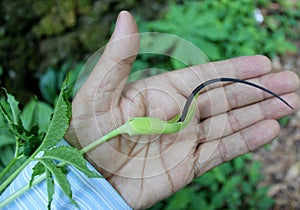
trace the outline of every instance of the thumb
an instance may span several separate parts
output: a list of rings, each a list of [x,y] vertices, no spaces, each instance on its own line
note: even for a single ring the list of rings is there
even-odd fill
[[[139,36],[136,22],[131,14],[126,11],[121,11],[118,16],[115,29],[111,38],[98,62],[87,80],[79,92],[81,100],[82,99],[95,102],[96,108],[99,112],[108,110],[112,106],[118,105],[119,100],[129,75],[132,64],[134,61],[139,50]]]

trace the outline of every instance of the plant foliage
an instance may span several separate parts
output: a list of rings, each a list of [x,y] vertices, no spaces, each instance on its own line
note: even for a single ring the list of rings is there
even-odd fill
[[[80,151],[75,148],[66,146],[58,146],[67,130],[71,116],[71,109],[69,99],[69,89],[65,81],[62,86],[61,92],[56,102],[55,108],[50,122],[45,133],[37,125],[39,118],[34,109],[28,108],[23,110],[23,113],[18,107],[18,101],[11,95],[6,92],[7,98],[6,103],[1,103],[0,110],[2,115],[8,123],[7,128],[16,139],[15,156],[5,169],[0,173],[0,179],[3,179],[12,168],[18,160],[22,160],[18,169],[10,173],[8,177],[0,186],[0,192],[2,192],[14,179],[20,172],[25,167],[32,161],[38,161],[34,167],[32,177],[29,184],[31,187],[35,182],[35,177],[39,175],[46,174],[46,179],[48,195],[48,209],[50,209],[54,191],[54,177],[62,190],[69,198],[72,204],[77,205],[72,196],[71,186],[66,176],[67,171],[66,166],[67,164],[72,165],[84,173],[89,177],[99,177],[98,174],[89,170],[86,165],[86,161]],[[27,110],[31,110],[31,119],[28,113],[24,112]],[[40,157],[36,156],[41,153]],[[21,113],[23,117],[21,119]]]
[[[217,60],[235,57],[245,55],[262,54],[271,57],[288,53],[293,53],[297,52],[297,47],[290,41],[299,39],[299,27],[298,22],[300,18],[300,3],[286,3],[290,1],[277,1],[278,9],[274,11],[272,9],[272,1],[266,0],[262,0],[254,1],[250,0],[234,1],[228,0],[214,1],[204,0],[202,1],[184,1],[180,4],[172,3],[163,18],[158,20],[143,23],[141,19],[139,19],[142,31],[147,31],[162,32],[176,35],[191,42],[204,52],[210,60]],[[144,65],[150,61],[150,67],[152,61],[156,66],[158,60],[148,56],[141,56],[139,62]],[[265,14],[263,22],[259,22],[255,17],[255,13],[259,8]],[[180,43],[176,43],[168,49],[175,53],[177,49],[183,51],[180,47]],[[171,59],[172,68],[178,69],[184,67]],[[162,48],[170,43],[160,43]],[[167,63],[168,59],[163,59],[161,63]]]
[[[130,0],[118,1],[78,0],[46,0],[42,1],[30,0],[17,0],[13,1],[7,0],[0,0],[0,64],[5,72],[3,82],[9,91],[22,100],[21,103],[24,104],[23,100],[28,99],[34,90],[38,88],[36,84],[36,75],[43,73],[50,66],[56,68],[70,58],[78,62],[83,60],[100,47],[105,44],[109,37],[111,25],[115,20],[120,9],[127,9],[141,15],[148,19],[155,14],[157,18],[162,11],[161,9],[167,2],[160,0],[154,2],[145,0],[141,1],[134,1]],[[147,7],[146,11],[143,7]]]

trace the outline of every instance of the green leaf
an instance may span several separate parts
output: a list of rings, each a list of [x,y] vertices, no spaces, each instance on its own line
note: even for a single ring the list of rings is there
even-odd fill
[[[220,54],[220,50],[217,44],[213,44],[212,42],[207,41],[204,39],[198,39],[197,42],[195,42],[197,46],[201,50],[211,59],[217,60],[215,59],[220,59],[221,55]]]
[[[233,161],[234,166],[235,170],[240,171],[238,170],[242,170],[245,165],[243,157],[237,157],[239,158],[235,158]]]
[[[59,146],[61,147],[56,147],[50,150],[46,151],[42,158],[48,158],[66,162],[74,166],[90,178],[98,178],[100,177],[97,173],[92,171],[88,169],[86,165],[87,163],[86,159],[83,156],[76,148],[68,146]]]
[[[27,141],[27,143],[32,136],[29,132],[24,129],[23,126],[19,126],[14,124],[12,124],[9,129],[10,133],[21,140],[19,140],[20,143],[24,141]]]
[[[217,179],[215,180],[221,183],[225,183],[227,181],[226,177],[225,177],[223,172],[220,168],[220,167],[221,166],[217,167],[213,170],[214,177]]]
[[[182,67],[182,68],[188,66],[193,66],[205,63],[208,61],[207,57],[199,50],[200,49],[190,42],[180,39],[179,38],[174,48],[173,52],[171,52],[171,57],[173,58],[171,61],[173,66],[174,66],[178,69]],[[184,62],[183,65],[176,66],[178,62]],[[177,62],[176,64],[176,60],[178,60]],[[199,37],[198,40],[200,39]]]
[[[55,101],[55,97],[57,96],[58,89],[57,91],[57,79],[56,74],[54,69],[50,68],[43,74],[43,75],[40,79],[39,84],[39,88],[40,86],[41,93],[45,100],[49,103],[53,103]]]
[[[10,161],[14,156],[14,149],[16,141],[16,140],[12,134],[8,131],[8,126],[6,121],[0,112],[0,155],[0,172],[1,172],[3,167],[7,164],[3,163],[8,161],[2,161],[7,159]],[[3,99],[4,98],[0,99],[0,104]],[[4,153],[4,152],[7,154],[6,156]],[[1,179],[0,182],[1,184]]]
[[[45,166],[40,162],[39,162],[33,167],[32,171],[33,170],[31,177],[31,179],[29,183],[29,186],[31,186],[33,181],[34,181],[34,178],[39,175],[43,174],[45,171]]]
[[[214,25],[208,25],[203,28],[204,29],[198,30],[196,31],[199,36],[202,36],[209,39],[214,41],[223,40],[227,38],[228,36],[228,34],[225,28],[220,24],[214,23]]]
[[[176,42],[180,40],[180,38],[173,36],[162,34],[153,33],[142,37],[140,47],[140,52],[146,53],[159,52],[162,54],[169,54],[170,50],[171,52],[172,50],[176,44]]]
[[[71,187],[69,182],[67,178],[65,173],[63,172],[61,168],[59,168],[54,164],[52,160],[48,159],[43,159],[39,161],[51,172],[51,173],[55,178],[57,182],[61,189],[64,193],[70,200],[72,204],[76,205],[78,208],[78,205],[74,199],[73,201]],[[50,191],[51,193],[51,188]]]
[[[42,142],[43,136],[44,138],[44,133],[40,133],[40,134],[37,133],[35,134],[31,131],[29,132],[33,134],[33,135],[29,140],[24,146],[24,155],[26,156],[30,156],[38,149]],[[35,128],[36,128],[36,133],[37,131],[38,127],[36,126],[37,127],[33,127],[32,131]]]
[[[37,101],[36,99],[32,99],[29,103],[28,102],[22,111],[21,115],[21,119],[23,126],[26,130],[30,130],[32,127],[37,125],[38,123],[38,110]]]
[[[5,109],[5,113],[2,112],[2,114],[9,115],[5,117],[8,119],[10,119],[10,122],[8,123],[13,124],[20,125],[21,123],[20,118],[20,114],[21,112],[18,106],[19,102],[16,100],[14,96],[8,93],[6,89],[3,90],[5,91],[7,98],[7,102],[9,106],[9,109],[8,109],[4,106],[2,106],[2,109]]]
[[[46,171],[46,181],[47,187],[48,199],[48,203],[47,207],[49,210],[51,209],[51,205],[53,198],[54,193],[55,191],[55,187],[54,180],[52,176],[52,175],[48,169]]]
[[[14,124],[13,121],[12,116],[9,109],[9,105],[6,103],[5,103],[2,101],[0,105],[0,112],[5,120],[10,124]]]
[[[38,115],[39,115],[38,120],[39,131],[42,132],[46,133],[48,129],[50,123],[51,117],[53,113],[53,108],[47,104],[43,102],[39,101],[38,104],[38,108],[39,112]]]
[[[191,201],[192,196],[194,192],[192,189],[188,188],[184,188],[176,193],[175,195],[171,197],[170,201],[166,208],[167,210],[184,209],[188,209],[188,206]]]
[[[215,182],[214,176],[213,175],[211,171],[210,171],[208,172],[207,172],[194,180],[194,182],[204,187],[208,187],[212,186]]]
[[[37,125],[38,125],[39,129],[39,132],[46,132],[48,127],[50,123],[51,114],[53,113],[53,109],[48,105],[45,103],[35,100],[37,99],[32,99],[29,103],[28,102],[22,111],[21,116],[22,123],[25,129],[29,130],[33,127]]]
[[[13,124],[9,129],[10,132],[17,137],[18,141],[18,144],[23,147],[23,153],[25,156],[29,156],[34,153],[41,143],[44,135],[44,133],[38,133],[38,127],[36,126],[32,127],[30,131],[25,130],[23,126],[18,126]]]
[[[66,86],[66,82],[65,81],[56,104],[54,112],[53,117],[48,128],[46,135],[41,146],[44,150],[48,150],[50,148],[54,146],[62,140],[65,133],[69,125],[69,121],[71,116],[71,110],[70,103],[68,99],[69,94],[69,90]]]
[[[250,182],[241,182],[241,186],[243,193],[250,195],[253,193],[253,189]],[[256,192],[256,189],[255,190]]]
[[[14,120],[13,115],[12,113],[10,104],[8,102],[8,96],[6,102],[5,100],[1,100],[0,107],[0,112],[5,120],[9,123],[8,124],[12,125],[14,124]],[[8,95],[8,93],[7,92],[4,88],[6,95]]]
[[[290,116],[285,116],[287,117],[283,117],[278,120],[280,125],[284,127],[287,126],[287,125],[291,118]]]

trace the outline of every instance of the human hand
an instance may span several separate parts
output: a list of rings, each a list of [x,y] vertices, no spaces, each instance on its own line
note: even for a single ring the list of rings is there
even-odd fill
[[[187,127],[178,133],[173,134],[133,136],[121,135],[107,142],[87,153],[87,158],[133,208],[145,208],[170,195],[186,185],[196,177],[228,160],[253,150],[267,143],[277,136],[279,132],[279,125],[275,119],[288,115],[294,111],[277,99],[273,98],[259,90],[250,87],[234,83],[223,86],[219,83],[212,86],[211,90],[200,95],[197,101],[197,111],[193,120]],[[299,106],[299,98],[295,91],[298,87],[299,83],[298,77],[292,72],[286,71],[270,75],[271,65],[268,59],[262,56],[253,56],[243,57],[186,68],[151,77],[126,85],[126,81],[139,47],[139,42],[137,26],[132,16],[126,12],[122,12],[118,19],[115,31],[101,58],[91,74],[78,93],[73,101],[72,120],[68,131],[65,137],[73,146],[83,147],[123,124],[130,118],[138,116],[150,116],[168,120],[180,113],[187,98],[193,89],[204,81],[218,77],[229,77],[243,79],[249,79],[279,94],[295,108]]]

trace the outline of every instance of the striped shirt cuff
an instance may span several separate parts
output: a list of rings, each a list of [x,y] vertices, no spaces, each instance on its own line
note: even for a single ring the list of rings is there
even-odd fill
[[[70,183],[73,194],[73,198],[78,204],[81,209],[122,209],[126,210],[131,208],[110,184],[105,178],[88,178],[75,167],[69,166],[69,171],[67,177]],[[12,202],[5,206],[3,209],[47,209],[47,193],[46,182],[43,181],[35,186]],[[0,198],[0,202],[4,200],[19,189],[30,182],[33,167],[35,163],[32,163],[27,166],[2,194]],[[69,199],[62,191],[59,186],[55,183],[55,193],[53,197],[53,201],[51,205],[52,209],[77,209],[77,207],[70,203]],[[96,171],[90,163],[86,164],[90,170]],[[68,145],[64,140],[62,145]]]

